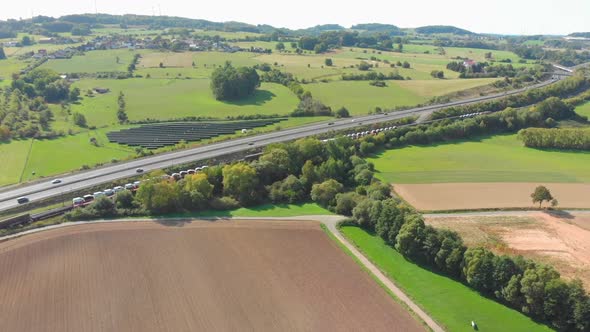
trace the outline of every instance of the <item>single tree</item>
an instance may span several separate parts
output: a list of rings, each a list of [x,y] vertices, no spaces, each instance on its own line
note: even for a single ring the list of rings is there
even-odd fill
[[[337,110],[335,114],[337,118],[346,118],[350,117],[350,115],[349,111],[345,107],[341,107],[341,108]]]
[[[21,44],[24,46],[29,46],[33,44],[32,41],[32,40],[29,36],[25,35],[26,36],[23,36],[21,40]]]
[[[1,46],[0,48],[0,60],[6,59],[6,56],[3,48]]]
[[[531,195],[531,196],[533,203],[539,203],[539,204],[540,209],[543,202],[544,201],[550,202],[553,198],[554,199],[549,190],[544,186],[539,186],[537,187],[536,187],[534,192]]]
[[[278,43],[277,43],[275,47],[277,51],[278,49],[278,51],[282,51],[286,48],[285,47],[284,43],[280,42]]]
[[[73,120],[74,124],[80,127],[84,127],[83,128],[87,126],[87,122],[85,116],[82,114],[77,112],[73,114]]]
[[[328,66],[332,66],[333,64],[333,62],[331,58],[326,58],[325,61],[325,65]]]
[[[118,122],[122,124],[127,122],[128,121],[128,117],[125,110],[126,106],[125,97],[124,93],[121,90],[120,93],[118,97],[118,109],[117,114]]]

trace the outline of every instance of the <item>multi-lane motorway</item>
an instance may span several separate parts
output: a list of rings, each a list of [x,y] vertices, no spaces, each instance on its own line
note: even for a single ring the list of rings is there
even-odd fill
[[[137,175],[136,169],[141,168],[145,171],[165,168],[175,165],[204,160],[278,142],[283,142],[338,130],[344,130],[363,125],[385,122],[410,116],[427,114],[442,108],[453,106],[475,103],[519,93],[527,89],[532,89],[548,85],[563,77],[559,77],[526,88],[509,92],[474,98],[443,104],[421,107],[384,114],[371,115],[324,122],[253,136],[235,139],[190,149],[161,154],[116,164],[87,171],[71,173],[60,177],[62,182],[58,184],[51,184],[51,177],[44,181],[19,186],[0,189],[0,211],[17,206],[16,198],[26,196],[31,202],[55,196],[64,195],[70,192]],[[71,158],[76,158],[74,153]]]

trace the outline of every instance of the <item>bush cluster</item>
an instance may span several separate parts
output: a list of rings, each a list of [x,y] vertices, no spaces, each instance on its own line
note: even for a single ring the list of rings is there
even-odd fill
[[[535,128],[527,128],[519,131],[518,136],[527,147],[536,148],[548,148],[565,149],[586,150],[590,150],[590,130],[582,128],[567,128],[557,129]]]

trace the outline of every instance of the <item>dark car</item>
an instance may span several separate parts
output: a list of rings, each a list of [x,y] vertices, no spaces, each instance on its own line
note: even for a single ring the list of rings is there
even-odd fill
[[[141,168],[137,168],[136,171],[136,173],[141,173],[145,171]]]
[[[17,197],[17,201],[19,204],[23,204],[29,202],[29,199],[26,197],[19,197],[18,199]]]

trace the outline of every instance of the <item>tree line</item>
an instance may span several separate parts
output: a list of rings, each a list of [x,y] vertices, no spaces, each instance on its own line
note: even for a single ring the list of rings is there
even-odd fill
[[[506,77],[514,78],[516,77],[522,82],[529,82],[543,77],[548,70],[548,69],[540,65],[533,67],[524,67],[516,68],[511,65],[513,64],[491,64],[487,62],[483,62],[477,63],[471,66],[466,66],[460,61],[453,61],[445,65],[447,69],[460,73],[459,78],[483,78]]]
[[[306,91],[297,79],[290,73],[283,72],[275,68],[270,68],[270,65],[263,65],[254,66],[256,68],[263,71],[260,80],[263,82],[271,82],[281,84],[290,89],[300,100],[300,101],[296,109],[289,115],[294,117],[311,116],[328,116],[347,117],[351,116],[346,108],[342,108],[334,112],[331,108],[320,101],[313,98],[310,91]]]
[[[372,71],[367,73],[357,73],[359,74],[351,73],[345,73],[341,75],[342,80],[349,80],[353,81],[366,80],[404,80],[404,77],[400,75],[397,71],[393,71],[386,74],[380,72],[376,72]]]
[[[564,281],[554,268],[519,256],[497,255],[483,247],[467,248],[459,234],[450,230],[441,230],[425,225],[423,217],[393,197],[381,200],[375,199],[364,199],[353,210],[353,222],[367,230],[375,233],[407,259],[462,282],[481,293],[538,320],[544,321],[560,331],[587,331],[590,327],[590,300],[580,280]]]
[[[113,202],[104,196],[88,207],[74,210],[65,218],[77,220],[104,217],[153,214],[212,209],[223,210],[269,202],[278,203],[296,203],[311,200],[339,214],[351,216],[351,222],[377,234],[409,260],[465,283],[477,291],[534,318],[547,322],[557,329],[587,331],[590,327],[590,299],[579,281],[565,282],[552,267],[519,257],[499,256],[484,248],[467,248],[456,232],[426,226],[421,215],[398,199],[390,196],[390,187],[375,178],[373,165],[362,158],[363,141],[341,138],[323,143],[316,139],[306,138],[290,143],[279,143],[268,146],[258,160],[210,167],[201,172],[177,181],[159,177],[158,173],[149,174],[152,180],[144,180],[134,197],[128,190],[118,194]]]
[[[557,97],[566,98],[590,87],[590,81],[582,75],[576,75],[568,78],[545,87],[526,91],[526,92],[484,102],[474,104],[450,107],[433,112],[430,119],[440,119],[452,116],[456,116],[464,114],[480,112],[496,112],[510,107],[514,108],[527,106],[541,101],[550,97]]]
[[[453,119],[447,119],[427,124],[403,127],[380,133],[376,135],[363,137],[360,141],[359,152],[363,155],[367,155],[382,147],[391,148],[419,144],[430,144],[434,143],[499,133],[516,132],[521,129],[531,127],[550,127],[554,125],[555,121],[567,119],[577,119],[577,114],[566,103],[554,96],[528,109],[520,109],[508,108],[502,111],[459,120]]]
[[[523,142],[525,146],[533,148],[549,148],[562,149],[585,150],[590,150],[590,130],[583,128],[555,128],[551,129],[543,128],[527,128],[519,131],[518,134],[518,138]]]

